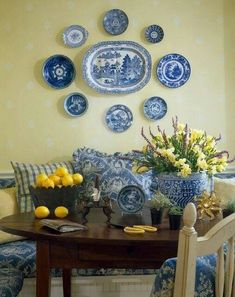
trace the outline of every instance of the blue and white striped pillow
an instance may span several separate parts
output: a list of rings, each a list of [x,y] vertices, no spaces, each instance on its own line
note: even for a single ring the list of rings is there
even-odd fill
[[[68,169],[69,173],[73,174],[74,170],[72,164],[72,162],[68,161],[62,161],[64,162],[59,162],[43,164],[30,164],[14,162],[11,162],[14,171],[17,193],[17,200],[20,212],[28,212],[33,210],[34,208],[31,198],[29,190],[29,186],[35,184],[36,176],[40,173],[45,173],[49,175],[53,173],[57,167],[64,167]]]

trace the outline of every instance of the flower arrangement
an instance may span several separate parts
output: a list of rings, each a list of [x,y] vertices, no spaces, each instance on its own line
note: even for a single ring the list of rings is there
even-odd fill
[[[187,124],[178,123],[178,117],[172,119],[173,133],[172,135],[167,135],[158,125],[158,132],[155,136],[149,128],[150,139],[146,137],[142,128],[141,134],[147,143],[137,155],[134,161],[133,171],[137,173],[142,173],[151,170],[157,174],[165,172],[164,173],[176,172],[179,176],[186,177],[195,172],[207,172],[208,175],[212,175],[218,172],[224,171],[229,163],[231,163],[235,159],[229,160],[229,153],[226,151],[219,151],[216,149],[216,145],[221,138],[221,136],[217,138],[206,133],[205,131],[189,128]]]

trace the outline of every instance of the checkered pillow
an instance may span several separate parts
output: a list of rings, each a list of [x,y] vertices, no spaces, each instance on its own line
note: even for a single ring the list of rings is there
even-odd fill
[[[28,164],[15,162],[11,162],[14,172],[17,191],[17,200],[20,212],[28,212],[34,209],[29,190],[29,186],[35,183],[36,176],[40,173],[45,173],[49,175],[53,173],[57,167],[64,167],[68,169],[69,173],[73,174],[74,170],[71,161],[63,161],[65,162],[60,162],[44,164]]]

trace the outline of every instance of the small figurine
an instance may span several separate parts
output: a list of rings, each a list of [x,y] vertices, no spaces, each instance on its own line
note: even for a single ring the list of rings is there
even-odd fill
[[[115,212],[112,209],[110,198],[106,197],[104,198],[103,199],[104,202],[103,207],[103,211],[107,218],[106,224],[107,222],[108,226],[109,224],[110,226],[111,214]]]

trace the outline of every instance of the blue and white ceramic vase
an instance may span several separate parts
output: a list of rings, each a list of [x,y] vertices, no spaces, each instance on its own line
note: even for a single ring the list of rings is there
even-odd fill
[[[182,177],[177,175],[177,173],[162,173],[157,176],[158,182],[159,190],[171,200],[171,202],[176,204],[184,208],[188,203],[193,201],[194,197],[199,195],[205,190],[207,190],[208,186],[208,177],[205,172],[197,173],[193,173],[187,177]]]

